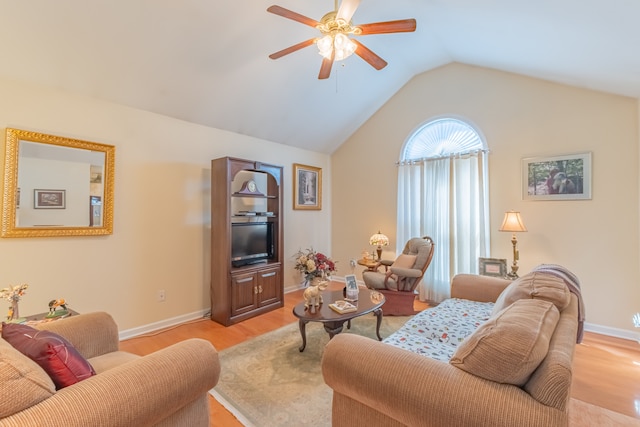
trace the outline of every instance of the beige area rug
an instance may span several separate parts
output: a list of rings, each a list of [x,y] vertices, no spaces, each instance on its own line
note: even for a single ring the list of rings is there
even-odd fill
[[[311,322],[306,325],[307,343],[304,353],[298,352],[302,342],[297,321],[272,332],[260,336],[222,351],[220,357],[222,370],[219,383],[210,393],[246,426],[260,427],[297,426],[311,426],[322,427],[331,425],[331,390],[322,379],[320,363],[325,346],[330,338],[320,323]],[[350,330],[344,329],[343,333],[354,333],[376,339],[375,330],[376,318],[372,313],[352,320]],[[380,333],[384,339],[404,324],[411,317],[397,316],[383,317]]]
[[[312,426],[321,427],[331,426],[331,389],[324,384],[321,373],[320,362],[324,348],[330,339],[320,323],[307,323],[307,347],[301,354],[298,349],[301,344],[301,336],[296,322],[220,352],[222,370],[219,383],[210,393],[246,427]],[[640,420],[601,408],[579,400],[571,399],[570,408],[570,427],[640,426]],[[375,339],[375,316],[368,315],[352,320],[352,328],[342,333],[355,333]],[[385,338],[402,326],[410,317],[384,317],[380,334]]]

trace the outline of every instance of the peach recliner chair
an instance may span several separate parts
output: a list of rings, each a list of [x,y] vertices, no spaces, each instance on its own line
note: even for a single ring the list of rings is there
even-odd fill
[[[383,309],[384,315],[411,315],[416,314],[413,305],[416,295],[415,290],[432,260],[434,252],[434,241],[428,236],[411,238],[405,245],[403,251],[395,261],[381,260],[376,267],[376,271],[363,271],[363,280],[367,288],[374,289],[384,294],[386,301]],[[384,272],[377,271],[380,266],[386,267]]]

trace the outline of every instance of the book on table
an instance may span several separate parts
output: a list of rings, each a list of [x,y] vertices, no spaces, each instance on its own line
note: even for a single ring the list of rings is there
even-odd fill
[[[349,302],[348,301],[338,300],[333,303],[329,304],[330,308],[337,312],[341,314],[357,311],[357,306],[356,306]]]

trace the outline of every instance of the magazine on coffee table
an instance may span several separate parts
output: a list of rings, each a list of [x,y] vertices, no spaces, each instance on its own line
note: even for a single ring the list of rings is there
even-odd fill
[[[335,311],[341,314],[358,311],[357,310],[357,306],[354,305],[347,301],[339,300],[333,303],[329,304],[329,307]]]

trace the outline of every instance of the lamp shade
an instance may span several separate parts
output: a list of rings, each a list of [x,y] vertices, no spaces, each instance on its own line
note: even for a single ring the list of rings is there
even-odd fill
[[[504,219],[499,231],[508,232],[526,232],[527,230],[523,222],[519,212],[513,211],[507,211],[505,214]]]
[[[382,234],[378,231],[379,232],[375,234],[370,237],[370,245],[383,246],[388,246],[389,244],[389,239],[386,235]]]

